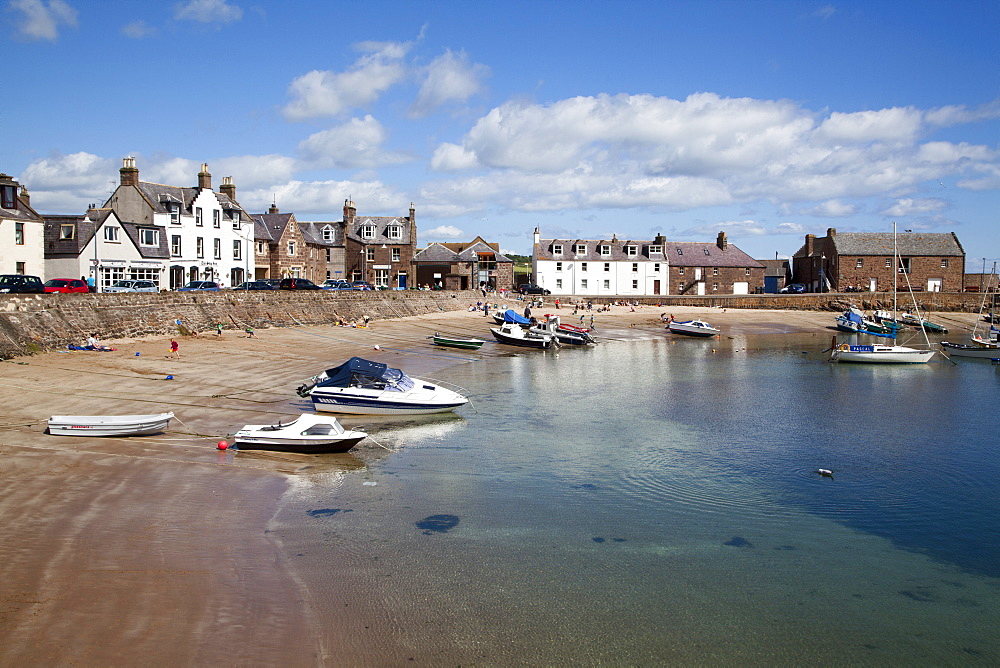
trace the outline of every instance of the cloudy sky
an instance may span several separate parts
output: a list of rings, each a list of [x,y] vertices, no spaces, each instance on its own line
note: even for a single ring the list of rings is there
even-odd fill
[[[344,199],[353,198],[360,214],[398,215],[416,206],[421,243],[485,237],[511,252],[529,254],[536,225],[544,237],[649,239],[660,233],[675,241],[710,241],[723,229],[733,243],[757,258],[791,255],[809,232],[892,230],[956,232],[975,271],[1000,256],[1000,49],[1000,3],[988,1],[741,2],[660,0],[311,2],[258,0],[189,0],[154,2],[127,0],[0,0],[0,52],[7,69],[0,170],[19,178],[42,213],[74,213],[105,199],[117,180],[122,157],[135,155],[142,180],[194,186],[201,162],[208,163],[216,185],[232,175],[243,207],[258,213],[273,202],[301,220],[340,220]]]

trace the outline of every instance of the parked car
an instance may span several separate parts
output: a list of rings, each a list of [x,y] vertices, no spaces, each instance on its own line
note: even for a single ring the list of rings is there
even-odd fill
[[[780,289],[778,293],[788,294],[792,293],[797,294],[801,294],[806,292],[806,288],[804,284],[792,283]]]
[[[255,281],[248,281],[238,285],[233,288],[235,290],[274,290],[278,287],[264,280],[257,280]]]
[[[518,288],[518,292],[523,295],[531,294],[540,295],[550,295],[551,291],[535,284],[521,284]]]
[[[263,279],[255,279],[259,282],[265,283],[270,286],[274,289],[278,289],[280,284],[281,279],[269,278]]]
[[[322,288],[308,279],[300,278],[285,278],[280,280],[279,289],[286,290],[318,290]]]
[[[375,288],[370,282],[366,281],[353,281],[352,284],[355,290],[370,291],[376,290]]]
[[[58,278],[49,280],[44,283],[44,291],[47,293],[87,293],[89,290],[86,282],[79,279],[74,279]]]
[[[218,283],[213,281],[190,281],[184,286],[178,289],[178,291],[217,291],[221,288]]]
[[[320,287],[326,290],[334,290],[338,291],[342,290],[346,290],[350,291],[356,289],[351,283],[344,279],[327,279]]]
[[[142,292],[146,292],[155,293],[159,292],[158,286],[154,282],[146,280],[121,280],[106,288],[102,291],[109,293]]]
[[[39,277],[35,276],[15,274],[4,274],[0,276],[0,293],[45,293],[44,285]]]

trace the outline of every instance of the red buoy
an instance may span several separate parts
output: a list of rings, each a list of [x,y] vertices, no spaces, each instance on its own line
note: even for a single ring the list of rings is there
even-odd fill
[[[226,440],[222,440],[218,442],[217,446],[219,450],[225,450],[228,448],[228,444]]]

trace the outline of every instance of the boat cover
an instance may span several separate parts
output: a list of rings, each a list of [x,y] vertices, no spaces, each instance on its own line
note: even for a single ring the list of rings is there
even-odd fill
[[[531,323],[530,319],[525,318],[512,309],[508,309],[504,314],[504,321],[508,323],[513,323],[521,325],[530,325]]]
[[[325,371],[327,378],[317,383],[316,387],[359,387],[371,389],[385,389],[397,391],[406,391],[412,389],[414,385],[413,381],[399,369],[390,368],[385,364],[371,361],[358,357],[353,357],[343,364]]]

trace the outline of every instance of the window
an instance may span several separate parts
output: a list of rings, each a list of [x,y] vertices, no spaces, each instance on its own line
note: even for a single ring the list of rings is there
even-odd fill
[[[588,286],[588,283],[586,279],[582,279],[580,283],[581,287],[582,290],[586,290]]]
[[[577,244],[575,247],[575,255],[585,255],[587,252],[587,248],[585,244]]]
[[[16,262],[15,267],[15,273],[23,276],[26,272],[26,263],[22,261],[23,262]]]
[[[220,228],[221,224],[221,212],[217,209],[212,210],[213,218],[213,228]]]
[[[751,276],[751,267],[750,269],[749,267],[745,269],[745,272],[746,276]]]
[[[174,225],[180,224],[179,205],[175,203],[171,203],[167,206],[170,213],[170,223]]]
[[[197,226],[203,226],[203,211],[201,207],[197,207],[195,211],[195,221]]]
[[[685,273],[685,268],[683,267],[679,267],[678,270],[678,275],[684,275]]]
[[[677,248],[676,251],[678,256],[682,256],[683,255],[683,251],[682,248]]]
[[[375,261],[375,249],[372,247],[370,247],[365,250],[366,257],[366,261],[371,262]]]
[[[196,258],[204,258],[204,239],[201,237],[196,237]]]
[[[159,231],[155,229],[141,228],[139,230],[139,237],[140,245],[147,246],[159,246]]]
[[[322,230],[323,241],[331,242],[335,240],[335,231],[333,227],[329,226],[324,226]]]
[[[580,269],[582,272],[586,272],[588,263],[586,262],[581,262],[580,265]]]
[[[717,267],[713,267],[713,274],[714,276],[718,276],[719,274],[719,268]]]
[[[703,249],[703,251],[706,256],[710,256],[710,251],[706,248],[707,249]]]
[[[104,226],[104,237],[105,241],[110,242],[119,242],[119,228],[116,226]]]
[[[886,258],[885,263],[885,267],[887,268],[891,268],[892,266],[892,262],[890,258]]]
[[[222,259],[221,243],[221,239],[215,238],[213,241],[213,255],[214,259]]]
[[[603,286],[605,290],[609,290],[610,288],[610,280],[604,280],[603,282]]]
[[[639,264],[637,263],[632,263],[632,271],[633,273],[637,273],[639,270]]]
[[[863,268],[863,258],[858,258],[856,261],[856,268]]]
[[[603,256],[609,256],[611,253],[611,249],[609,245],[601,245],[600,248],[600,254]]]
[[[563,246],[560,244],[554,244],[553,247],[553,255],[562,255],[563,251]]]
[[[678,287],[679,293],[683,293],[685,289],[685,282],[682,281],[678,283]]]
[[[606,263],[608,262],[604,263],[604,270],[605,272],[609,272],[610,270],[610,263]]]
[[[399,248],[391,248],[391,262],[399,262],[401,259],[401,252]]]
[[[15,222],[15,245],[24,245],[24,222]],[[23,273],[22,271],[17,273]]]
[[[59,240],[71,240],[75,238],[75,225],[71,224],[64,224],[60,226],[60,231]]]
[[[562,287],[562,279],[556,279],[555,282],[555,286],[557,289],[561,289]]]
[[[240,240],[233,240],[233,258],[236,260],[242,259],[242,245]]]
[[[16,187],[13,185],[5,185],[0,188],[0,207],[7,209],[16,209]]]
[[[375,238],[376,229],[374,225],[363,225],[361,229],[361,237],[367,239],[371,239]]]
[[[660,245],[652,245],[650,246],[649,247],[649,253],[652,254],[662,254],[664,248]]]
[[[182,253],[181,236],[179,235],[171,235],[171,256],[175,257],[179,257]]]
[[[717,291],[719,286],[720,285],[716,282],[714,283],[713,284],[713,288],[712,286],[713,291]]]
[[[653,271],[656,272],[660,272],[660,263],[654,263],[653,266]]]
[[[325,250],[325,261],[328,263],[332,261],[332,249],[328,248],[326,249]]]
[[[240,228],[241,219],[239,213],[239,211],[235,209],[231,209],[228,213],[232,220],[233,229],[239,230]]]
[[[387,236],[389,239],[398,240],[402,238],[402,228],[397,225],[392,225],[387,228]]]
[[[266,241],[256,241],[256,254],[263,255],[267,253],[267,245]]]
[[[632,288],[633,290],[637,290],[639,286],[638,285],[638,280],[633,280],[632,283]]]
[[[948,265],[949,261],[946,257],[941,260],[941,267],[944,268],[948,268]]]
[[[294,241],[290,241],[287,245],[287,254],[290,256],[294,256],[296,253],[296,245]]]
[[[625,246],[625,252],[627,256],[636,256],[638,253],[638,246]]]
[[[911,270],[911,258],[899,258],[899,273],[909,274]]]
[[[563,270],[563,263],[561,262],[556,262],[555,265],[555,271],[560,272]]]

